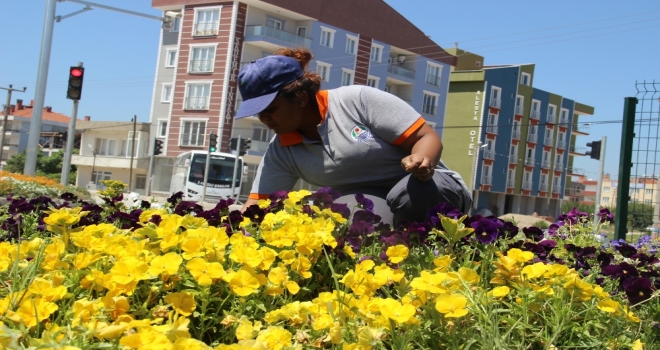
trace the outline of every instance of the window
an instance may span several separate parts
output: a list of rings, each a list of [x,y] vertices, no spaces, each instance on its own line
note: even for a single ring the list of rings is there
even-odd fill
[[[548,117],[557,115],[556,114],[556,106],[552,104],[549,104],[548,107],[548,112],[547,110]]]
[[[341,85],[344,86],[352,85],[353,83],[354,72],[352,70],[344,69],[343,68],[342,74],[342,78]]]
[[[537,131],[538,129],[537,125],[530,125],[529,128],[528,134],[536,136],[537,135]]]
[[[215,47],[211,46],[205,47],[192,47],[191,54],[190,53],[189,72],[192,73],[199,73],[212,72],[214,67],[215,53]]]
[[[531,117],[536,119],[540,119],[540,109],[541,105],[540,101],[536,100],[532,100],[532,106]]]
[[[170,83],[166,83],[168,84],[163,84],[162,89],[162,91],[161,102],[166,103],[167,103],[171,102],[172,96],[173,85]]]
[[[384,91],[390,93],[392,93],[392,87],[393,89],[392,85],[388,84],[386,84],[385,89]]]
[[[133,142],[135,142],[135,156],[139,156],[140,152],[139,148],[141,132],[137,132],[137,134],[135,138],[133,136],[133,132],[129,130],[128,134],[127,139],[122,141],[122,146],[121,144],[122,149],[121,151],[122,155],[129,157],[133,154]],[[124,145],[126,146],[125,151],[124,150]]]
[[[651,195],[653,194],[653,190],[651,189],[646,189],[645,191],[646,195]]]
[[[112,139],[100,138],[95,139],[95,149],[96,155],[107,156],[114,156],[116,151],[116,140]]]
[[[146,175],[142,174],[136,174],[136,178],[135,187],[137,189],[146,189]]]
[[[335,30],[321,26],[321,34],[320,45],[325,46],[331,48],[333,47],[334,38]]]
[[[543,152],[542,165],[545,168],[549,168],[550,166],[550,152],[544,150]]]
[[[510,162],[513,163],[517,163],[518,151],[518,145],[512,145],[510,149]]]
[[[379,79],[381,78],[370,76],[369,76],[367,80],[367,86],[374,87],[374,88],[378,88],[379,86]]]
[[[431,93],[425,91],[424,93],[423,100],[422,112],[429,115],[436,115],[436,110],[438,102],[438,99],[439,95]]]
[[[328,82],[329,82],[331,65],[323,62],[317,61],[317,66],[316,73],[320,75],[323,81]]]
[[[97,185],[99,185],[105,188],[106,187],[101,184],[101,181],[108,180],[110,180],[112,176],[112,172],[94,171],[92,174],[92,182]]]
[[[487,123],[488,126],[496,126],[498,123],[498,114],[489,113]]]
[[[545,133],[545,137],[546,141],[550,141],[551,142],[553,138],[553,129],[546,127]],[[552,144],[550,143],[546,144],[548,145]]]
[[[561,112],[561,122],[564,123],[568,123],[569,121],[568,114],[568,110],[562,108],[560,114]]]
[[[652,203],[652,200],[648,199],[646,199],[645,201],[644,199],[644,204],[649,205],[653,204]]]
[[[271,18],[267,18],[266,22],[266,26],[280,30],[284,29],[283,28],[283,25],[282,21]]]
[[[521,84],[524,85],[530,86],[531,84],[531,75],[528,73],[522,73],[521,76]]]
[[[547,174],[541,174],[540,179],[541,185],[547,187],[548,182],[548,178]]]
[[[123,157],[127,156],[126,150],[127,150],[128,141],[127,139],[123,139],[122,141],[121,139],[119,153],[118,155]]]
[[[166,120],[159,120],[158,123],[158,128],[157,133],[158,137],[165,137],[167,133],[167,129],[168,121]]]
[[[610,192],[611,188],[609,186],[607,187],[603,187],[603,192]]]
[[[383,46],[375,44],[372,43],[370,58],[371,60],[377,62],[381,62],[382,56]]]
[[[208,109],[209,103],[210,90],[211,84],[209,83],[191,83],[187,84],[186,95],[184,109],[201,110]]]
[[[357,51],[357,44],[358,38],[354,36],[348,35],[347,34],[346,49],[345,48],[346,52],[347,53],[355,55]]]
[[[196,9],[194,26],[193,35],[217,35],[219,26],[219,16],[220,8],[200,8]]]
[[[182,125],[180,139],[180,146],[203,146],[205,137],[206,121],[183,120]]]
[[[426,83],[430,85],[436,86],[440,86],[441,66],[440,66],[430,63],[427,62],[427,66]]]
[[[609,202],[609,197],[603,197],[602,200],[602,202],[607,202],[605,203]]]
[[[501,89],[498,87],[492,86],[494,87],[491,87],[489,106],[492,107],[496,108],[500,108],[501,104]]]
[[[179,32],[180,28],[181,18],[179,17],[175,17],[172,21],[172,25],[170,29],[170,32]]]
[[[519,115],[523,115],[524,97],[519,95],[516,97],[515,112],[515,113]]]
[[[177,50],[166,50],[165,67],[169,68],[174,67],[175,67],[177,59]]]
[[[252,140],[255,141],[265,142],[269,142],[269,130],[266,128],[260,125],[254,125]]]
[[[492,184],[492,171],[491,166],[485,165],[484,165],[482,169],[482,173],[481,184],[486,185],[488,185]]]
[[[299,26],[298,28],[297,26],[296,32],[298,36],[305,37],[307,36],[307,26]]]

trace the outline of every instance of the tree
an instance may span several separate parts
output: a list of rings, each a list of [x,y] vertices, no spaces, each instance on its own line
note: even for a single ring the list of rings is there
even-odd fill
[[[43,176],[53,179],[58,180],[61,178],[64,156],[64,151],[60,149],[60,151],[49,156],[45,156],[39,152],[37,154],[36,175]],[[15,173],[21,173],[22,175],[24,169],[26,156],[26,150],[13,156],[7,160],[7,164],[5,165],[4,170]],[[68,183],[73,184],[75,183],[76,173],[76,166],[71,165],[70,174]],[[72,154],[78,154],[78,150],[74,149]]]

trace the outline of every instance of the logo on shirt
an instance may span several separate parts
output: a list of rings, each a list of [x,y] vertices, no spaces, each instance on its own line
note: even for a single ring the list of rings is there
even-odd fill
[[[374,138],[372,134],[365,126],[361,125],[356,125],[352,128],[351,133],[351,138],[355,141],[359,143],[367,142],[368,141]]]

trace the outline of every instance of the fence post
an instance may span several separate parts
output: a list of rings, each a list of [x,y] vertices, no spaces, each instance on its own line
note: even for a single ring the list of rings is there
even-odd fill
[[[615,224],[615,239],[625,239],[627,231],[628,201],[629,203],[630,180],[632,164],[632,157],[635,119],[636,107],[638,99],[634,97],[626,97],[624,104],[623,122],[622,127],[619,168],[616,205]]]

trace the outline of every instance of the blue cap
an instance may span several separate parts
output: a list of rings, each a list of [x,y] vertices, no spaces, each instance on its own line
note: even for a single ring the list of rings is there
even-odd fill
[[[304,72],[300,64],[296,59],[286,56],[274,55],[259,59],[248,64],[242,68],[238,76],[238,86],[243,100],[236,114],[236,119],[258,114],[266,108],[275,98],[282,87],[293,82],[302,76]]]

